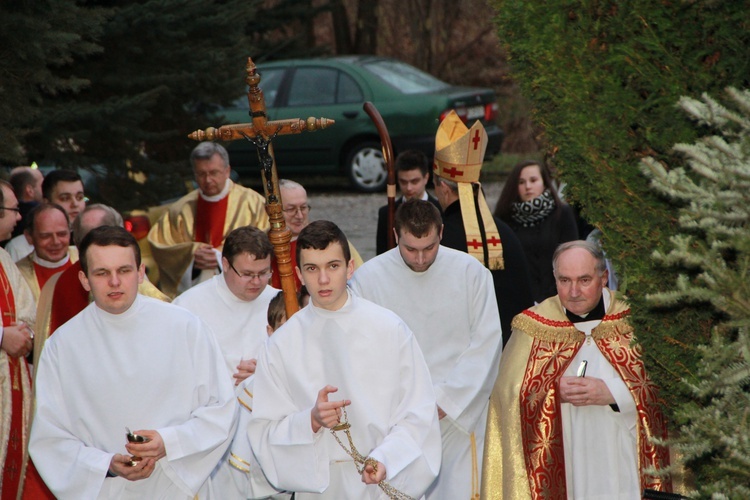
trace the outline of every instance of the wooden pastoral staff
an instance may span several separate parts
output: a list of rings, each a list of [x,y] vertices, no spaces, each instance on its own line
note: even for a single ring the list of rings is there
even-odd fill
[[[270,222],[269,238],[274,248],[284,294],[287,317],[291,317],[299,309],[296,294],[290,250],[291,232],[286,226],[283,214],[276,164],[273,152],[272,141],[277,135],[298,134],[304,131],[314,131],[326,128],[334,124],[333,120],[324,118],[290,119],[272,121],[268,120],[263,92],[259,85],[261,78],[252,59],[248,58],[246,68],[247,76],[245,80],[249,87],[247,93],[252,123],[225,125],[218,128],[211,127],[191,133],[188,137],[197,141],[231,141],[245,138],[252,142],[257,148],[260,161],[266,207]]]

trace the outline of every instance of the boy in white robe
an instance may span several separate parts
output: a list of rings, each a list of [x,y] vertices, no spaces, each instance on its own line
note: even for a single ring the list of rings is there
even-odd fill
[[[401,317],[413,331],[429,367],[437,400],[443,447],[440,474],[427,493],[427,499],[450,500],[464,498],[479,498],[484,436],[489,397],[497,375],[502,344],[502,334],[493,281],[490,271],[469,254],[441,246],[442,220],[440,213],[431,203],[420,200],[408,200],[400,206],[396,216],[397,247],[370,260],[357,270],[351,283],[355,293],[393,311]]]
[[[175,298],[173,304],[186,308],[204,321],[211,329],[221,349],[236,386],[255,371],[257,354],[266,339],[266,316],[269,302],[279,291],[268,285],[271,275],[271,256],[273,249],[266,232],[252,226],[244,226],[231,231],[226,237],[222,251],[222,273],[202,283],[191,288]]]
[[[388,498],[377,484],[384,480],[391,486],[414,498],[421,497],[439,471],[441,444],[431,380],[421,352],[408,327],[393,313],[351,294],[346,285],[354,269],[346,238],[336,225],[328,221],[315,221],[301,231],[297,245],[297,274],[310,293],[311,303],[293,316],[269,340],[259,358],[255,381],[255,406],[248,432],[253,449],[269,481],[278,488],[295,491],[297,500],[313,498],[341,499],[345,498],[368,499]],[[343,421],[349,422],[352,441],[362,457],[357,462],[340,446],[330,429]],[[344,445],[350,446],[345,432],[341,430],[336,434]]]
[[[226,450],[236,422],[237,402],[219,349],[209,330],[198,318],[181,308],[139,295],[137,291],[144,274],[137,242],[124,228],[112,226],[103,226],[90,231],[81,244],[82,286],[93,294],[94,302],[62,327],[46,342],[39,364],[36,381],[37,409],[31,433],[29,451],[44,481],[57,498],[150,498],[193,499]],[[147,439],[145,443],[132,443],[126,439],[126,426]]]

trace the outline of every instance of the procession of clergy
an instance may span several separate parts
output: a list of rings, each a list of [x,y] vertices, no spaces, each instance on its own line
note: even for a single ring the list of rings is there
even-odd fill
[[[624,298],[608,288],[604,257],[598,245],[581,240],[562,244],[553,259],[558,295],[533,305],[525,256],[513,232],[490,213],[478,182],[488,138],[481,124],[468,127],[452,112],[438,128],[432,170],[437,201],[423,190],[430,172],[410,166],[398,170],[403,194],[395,219],[395,247],[364,263],[334,222],[308,220],[310,208],[303,186],[283,180],[280,189],[286,226],[291,230],[297,286],[309,293],[310,303],[287,319],[271,244],[263,196],[230,181],[228,153],[222,146],[206,141],[194,149],[190,159],[199,188],[172,204],[147,236],[160,272],[159,289],[146,278],[138,243],[124,227],[121,215],[106,205],[86,205],[81,178],[71,171],[54,171],[42,179],[38,171],[22,167],[0,185],[0,239],[8,239],[23,214],[24,229],[0,252],[1,312],[0,389],[3,393],[0,426],[1,499],[183,498],[188,499],[322,498],[333,499],[637,499],[647,490],[671,491],[668,476],[657,473],[668,465],[668,450],[652,439],[667,437],[655,387],[645,372]],[[410,176],[421,189],[408,189]]]

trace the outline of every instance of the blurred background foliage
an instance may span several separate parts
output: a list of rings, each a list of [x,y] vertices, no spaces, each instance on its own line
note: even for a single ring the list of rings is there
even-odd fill
[[[8,167],[33,162],[67,168],[88,168],[107,173],[97,197],[122,210],[154,204],[180,192],[183,179],[190,176],[187,158],[194,144],[185,138],[186,134],[211,122],[210,114],[245,92],[244,65],[249,55],[257,62],[276,59],[358,53],[398,57],[452,83],[495,87],[500,97],[503,127],[508,131],[505,151],[522,153],[538,150],[532,135],[526,105],[507,73],[507,65],[492,22],[493,9],[484,1],[440,2],[421,0],[120,0],[42,0],[0,3],[0,110],[5,118],[0,127],[0,164]]]

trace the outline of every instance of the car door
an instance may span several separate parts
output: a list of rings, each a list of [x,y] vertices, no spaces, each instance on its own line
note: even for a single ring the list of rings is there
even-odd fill
[[[323,117],[335,120],[335,125],[323,130],[291,136],[279,136],[274,141],[274,148],[277,164],[282,172],[291,171],[311,171],[330,172],[338,170],[341,149],[348,139],[372,127],[368,118],[361,107],[367,97],[368,89],[365,83],[358,81],[351,75],[338,68],[319,65],[303,65],[294,68],[290,79],[272,110],[268,109],[272,119]]]

